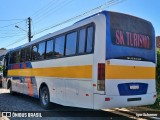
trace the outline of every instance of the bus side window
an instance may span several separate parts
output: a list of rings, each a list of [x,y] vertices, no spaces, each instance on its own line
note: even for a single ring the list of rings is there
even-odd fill
[[[53,40],[49,40],[48,42],[47,40],[46,47],[46,59],[54,57],[53,56]]]
[[[65,40],[65,36],[59,36],[61,37],[57,37],[55,40],[55,44],[54,55],[56,57],[60,57],[64,56],[64,48]]]
[[[21,48],[21,53],[20,62],[25,62],[25,53],[26,55],[24,47],[22,50]]]
[[[19,63],[20,61],[20,50],[19,50],[17,51],[16,52],[16,59],[15,63]]]
[[[89,27],[87,29],[87,47],[86,51],[87,53],[92,52],[93,48],[93,26]]]
[[[31,61],[31,47],[28,47],[25,49],[26,53],[25,61]]]
[[[33,45],[32,48],[32,58],[33,62],[35,60],[37,60],[38,50],[37,45]]]
[[[38,49],[38,53],[36,54],[38,55],[37,58],[39,60],[43,60],[45,57],[45,42],[41,42],[43,43],[39,43]]]
[[[12,64],[16,63],[16,52],[13,52],[12,61],[13,59]]]
[[[11,64],[15,63],[15,54],[16,56],[15,52],[11,52],[10,55],[10,59],[9,63]]]
[[[85,53],[85,49],[86,37],[86,29],[81,29],[79,32],[79,36],[78,49],[78,53],[82,54]]]
[[[67,34],[66,41],[66,48],[65,53],[66,57],[68,55],[75,55],[76,51],[77,35],[77,32],[75,32]]]

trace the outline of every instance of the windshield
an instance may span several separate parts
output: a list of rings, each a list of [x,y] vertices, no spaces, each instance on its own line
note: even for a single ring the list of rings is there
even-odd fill
[[[151,23],[147,21],[136,17],[118,13],[110,12],[109,13],[109,21],[105,23],[107,23],[107,36],[106,41],[107,39],[106,46],[106,59],[122,59],[133,60],[146,61],[150,61],[155,63],[155,35],[153,27]]]

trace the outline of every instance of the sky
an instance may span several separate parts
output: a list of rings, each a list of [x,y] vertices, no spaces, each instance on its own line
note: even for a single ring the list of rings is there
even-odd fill
[[[160,6],[160,0],[82,0],[27,0],[1,0],[0,3],[0,48],[5,48],[9,49],[20,46],[28,42],[27,33],[28,27],[27,18],[30,17],[31,19],[31,31],[33,36],[32,41],[36,39],[49,33],[51,33],[64,28],[71,25],[75,22],[83,18],[100,11],[102,10],[106,10],[118,12],[128,14],[142,18],[151,22],[153,25],[155,29],[155,34],[156,36],[160,36],[160,16],[159,12]],[[75,17],[76,16],[84,14],[82,13],[87,13],[87,14],[64,24],[60,24],[62,23],[67,20]],[[101,6],[100,9],[93,9],[98,7]],[[53,27],[52,28],[52,29],[45,30],[45,29]],[[16,26],[20,27],[18,28],[14,27]],[[92,12],[87,12],[90,11]]]

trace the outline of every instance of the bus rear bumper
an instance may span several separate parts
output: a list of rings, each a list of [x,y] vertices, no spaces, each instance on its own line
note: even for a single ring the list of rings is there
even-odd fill
[[[142,95],[138,95],[126,96],[111,96],[96,94],[94,94],[94,109],[105,109],[110,108],[125,107],[136,106],[147,105],[154,104],[156,99],[156,92],[154,93]]]

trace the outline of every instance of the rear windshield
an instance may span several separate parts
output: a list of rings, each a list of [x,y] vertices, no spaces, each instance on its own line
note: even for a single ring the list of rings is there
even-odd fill
[[[151,49],[152,47],[152,26],[148,22],[138,18],[132,16],[121,14],[112,14],[110,18],[111,24],[111,31],[112,43],[116,45],[120,45],[129,47],[133,47],[145,49]]]
[[[110,26],[107,31],[109,31],[109,33],[107,33],[107,42],[106,59],[126,59],[137,60],[150,61],[155,62],[155,39],[154,30],[151,23],[145,20],[132,16],[118,13],[110,12],[109,15],[110,21],[108,26]]]

